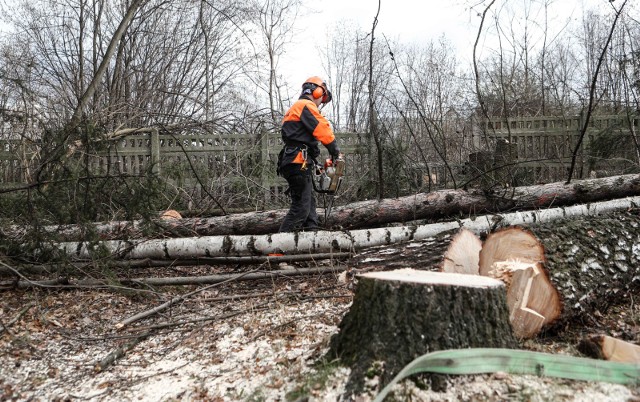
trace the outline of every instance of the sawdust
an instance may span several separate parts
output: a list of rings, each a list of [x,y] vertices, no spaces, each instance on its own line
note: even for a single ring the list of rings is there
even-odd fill
[[[27,302],[35,305],[5,332],[0,339],[2,354],[0,365],[0,400],[19,401],[55,401],[78,400],[103,401],[342,401],[350,370],[331,363],[319,363],[327,350],[329,340],[351,303],[352,282],[334,274],[312,277],[227,285],[198,295],[160,314],[119,331],[114,328],[118,322],[168,299],[169,295],[143,297],[106,290],[16,291],[0,293],[0,320],[8,323]],[[420,388],[412,381],[405,381],[396,387],[396,400],[433,401],[482,400],[571,401],[626,401],[638,397],[638,389],[603,383],[589,384],[582,382],[497,373],[493,375],[452,377],[443,392]],[[202,321],[163,329],[140,343],[104,371],[95,371],[96,364],[113,350],[152,325],[198,319]],[[570,345],[548,340],[526,346],[532,349],[570,352],[574,350]],[[373,380],[370,392],[355,397],[359,401],[370,401],[378,390]],[[222,296],[243,295],[244,299],[222,300]]]

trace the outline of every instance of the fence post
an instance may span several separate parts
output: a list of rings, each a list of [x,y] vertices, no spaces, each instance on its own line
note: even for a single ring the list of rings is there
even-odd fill
[[[158,176],[161,172],[160,159],[160,147],[159,134],[158,129],[153,129],[151,133],[151,153],[152,173]]]
[[[270,132],[263,129],[260,135],[260,148],[261,154],[260,159],[260,163],[262,167],[261,171],[260,184],[263,190],[263,200],[265,205],[269,202],[270,186],[270,182],[269,178],[268,169],[272,167],[269,166],[269,148]]]

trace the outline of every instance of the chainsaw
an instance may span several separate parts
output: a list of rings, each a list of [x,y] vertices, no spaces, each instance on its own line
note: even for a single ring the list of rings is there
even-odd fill
[[[323,166],[318,166],[314,169],[313,186],[315,191],[328,197],[328,202],[325,197],[325,223],[326,223],[331,212],[333,202],[342,182],[345,171],[345,162],[344,157],[340,156],[334,160],[327,158]]]

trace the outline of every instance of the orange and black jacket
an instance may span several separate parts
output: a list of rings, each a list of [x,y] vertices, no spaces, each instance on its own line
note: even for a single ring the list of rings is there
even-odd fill
[[[302,149],[307,148],[307,157],[313,159],[320,155],[319,143],[323,144],[332,156],[337,157],[340,152],[337,142],[329,122],[320,112],[317,106],[310,99],[305,96],[301,96],[292,106],[284,116],[281,131],[282,138],[285,145],[281,161],[279,165],[282,166],[292,163],[297,163],[302,164],[304,159]]]

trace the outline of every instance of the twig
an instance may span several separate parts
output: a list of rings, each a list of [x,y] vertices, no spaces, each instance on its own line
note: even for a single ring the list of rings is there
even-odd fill
[[[9,330],[9,326],[4,324],[4,323],[0,318],[0,328],[1,326],[0,334],[2,334],[5,330],[12,338],[14,337],[13,333]]]
[[[142,312],[122,321],[116,325],[116,329],[120,329],[127,325],[144,318],[148,317],[166,309],[176,303],[182,301],[186,298],[209,289],[221,283],[225,283],[231,281],[239,279],[250,274],[257,271],[250,271],[243,274],[237,275],[222,281],[216,282],[211,285],[195,290],[184,295],[179,296],[172,299],[152,309]]]
[[[5,324],[4,324],[0,322],[0,334],[1,334],[5,331],[9,332],[10,334],[9,327],[11,326],[16,322],[34,306],[35,306],[35,302],[30,302],[12,319]]]
[[[194,300],[194,302],[210,302],[227,301],[231,301],[263,297],[267,297],[272,296],[279,297],[293,295],[300,295],[301,292],[287,291],[285,292],[278,292],[277,294],[274,292],[269,292],[241,295],[235,294],[237,295],[224,296]],[[352,297],[352,295],[310,295],[308,296],[304,296],[299,300],[304,300],[312,298],[322,298],[345,297]],[[320,289],[315,290],[319,291]]]
[[[132,349],[137,345],[152,335],[155,331],[151,330],[143,334],[117,348],[112,351],[106,356],[96,364],[95,369],[98,372],[103,371],[117,360],[124,356],[128,351]]]
[[[156,330],[170,328],[190,324],[201,323],[210,321],[221,320],[231,318],[249,312],[263,311],[267,309],[266,304],[268,303],[264,303],[256,307],[255,306],[249,309],[233,312],[220,316],[211,316],[203,317],[195,319],[180,321],[173,322],[169,322],[148,326],[135,328],[135,330]]]
[[[90,400],[91,400],[106,393],[107,392],[111,391],[109,390],[111,389],[107,388],[102,391],[90,395],[84,396],[73,394],[69,394],[69,396],[75,399]]]
[[[256,335],[246,342],[247,343],[248,343],[252,342],[269,333],[270,332],[275,331],[281,328],[283,328],[297,321],[305,319],[309,319],[317,316],[317,314],[312,314],[314,315],[308,315],[300,317],[297,317],[284,323],[278,325],[269,329],[262,331]]]
[[[194,300],[194,302],[210,302],[227,301],[231,301],[247,299],[262,297],[279,296],[293,294],[297,292],[280,292],[277,294],[274,292],[264,292],[262,293],[258,293],[242,295],[237,294],[228,296],[224,296]]]

